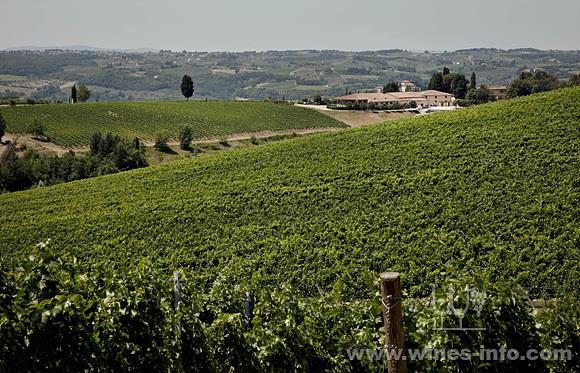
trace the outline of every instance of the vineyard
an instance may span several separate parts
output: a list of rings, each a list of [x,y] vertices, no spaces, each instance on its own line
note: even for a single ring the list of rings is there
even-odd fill
[[[128,367],[178,367],[187,371],[223,371],[234,365],[242,370],[351,371],[382,371],[382,366],[372,362],[348,360],[346,347],[380,347],[380,304],[377,299],[377,273],[387,270],[401,272],[405,303],[405,329],[407,346],[468,346],[476,350],[481,344],[524,348],[580,347],[580,264],[580,107],[580,88],[573,88],[446,113],[296,139],[65,184],[0,195],[0,250],[1,256],[0,287],[6,290],[0,299],[0,321],[0,340],[3,355],[39,371],[38,360],[25,360],[33,352],[43,361],[60,361],[71,370],[124,370]],[[428,297],[431,283],[443,287],[451,277],[456,287],[475,286],[489,295],[481,317],[467,320],[486,331],[471,333],[435,332],[428,327],[441,311],[412,307],[410,300]],[[412,363],[410,368],[420,371],[546,371],[543,362],[431,362]],[[258,294],[251,330],[243,325],[243,295],[246,290]],[[172,309],[173,271],[185,274],[180,310]],[[555,371],[578,371],[580,363],[576,355],[573,361],[550,364]],[[545,299],[550,305],[534,316],[526,299]],[[51,335],[59,336],[58,351],[42,350]],[[69,349],[79,358],[67,361]],[[50,238],[49,246],[35,247]],[[8,121],[16,111],[6,111]]]
[[[277,104],[269,102],[211,102],[193,101],[191,102],[149,102],[127,103],[95,103],[71,105],[60,104],[12,107],[1,108],[3,115],[9,124],[8,132],[25,133],[30,124],[38,119],[46,128],[46,135],[56,144],[69,147],[83,146],[88,144],[92,133],[99,132],[109,132],[128,138],[137,137],[142,140],[152,141],[157,133],[164,131],[175,140],[180,126],[189,125],[193,128],[195,139],[218,138],[239,133],[310,128],[347,127],[344,124],[315,111],[284,104]]]

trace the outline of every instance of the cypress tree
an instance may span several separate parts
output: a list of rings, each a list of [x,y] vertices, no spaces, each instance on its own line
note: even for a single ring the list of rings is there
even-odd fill
[[[181,91],[184,97],[188,100],[193,96],[194,90],[194,85],[193,81],[191,77],[187,75],[184,75],[182,79],[181,86]]]
[[[469,89],[476,89],[476,76],[475,72],[472,72],[471,76],[470,81]]]
[[[5,134],[6,126],[6,122],[1,113],[0,114],[0,143],[2,142],[2,138]]]
[[[444,87],[443,76],[441,72],[437,72],[435,73],[434,73],[429,83],[428,88],[428,89],[433,90],[437,90],[442,91]]]
[[[73,85],[72,89],[71,90],[71,99],[72,103],[77,103],[77,90],[76,85]]]

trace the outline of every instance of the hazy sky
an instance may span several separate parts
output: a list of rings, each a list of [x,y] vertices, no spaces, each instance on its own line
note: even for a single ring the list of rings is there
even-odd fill
[[[580,49],[580,0],[398,0],[294,0],[286,1],[264,0],[34,0],[0,0],[0,48],[23,46],[87,45],[110,48],[149,48],[205,51],[220,51],[304,49],[372,50],[397,48],[415,50],[450,50],[475,47],[495,47],[502,48],[533,47],[543,49]]]

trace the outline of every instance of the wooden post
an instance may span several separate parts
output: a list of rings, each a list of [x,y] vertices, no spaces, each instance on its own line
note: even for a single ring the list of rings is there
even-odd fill
[[[174,295],[174,309],[177,313],[180,301],[180,272],[175,270],[173,275]],[[175,326],[176,336],[176,340],[179,351],[179,355],[182,356],[182,350],[181,352],[182,347],[181,342],[181,325],[178,320]],[[182,362],[182,358],[178,358],[176,370],[178,372],[183,372]]]
[[[174,285],[174,309],[177,310],[180,300],[180,276],[179,271],[174,271],[173,281]]]
[[[244,304],[244,319],[246,327],[247,330],[251,329],[251,323],[253,316],[254,302],[254,298],[252,293],[251,292],[247,292],[245,293]]]
[[[407,373],[406,361],[402,358],[407,354],[404,348],[404,336],[402,312],[402,298],[400,286],[400,274],[396,272],[385,272],[380,274],[379,280],[380,282],[380,289],[383,307],[383,313],[386,341],[386,349],[388,361],[388,373]]]

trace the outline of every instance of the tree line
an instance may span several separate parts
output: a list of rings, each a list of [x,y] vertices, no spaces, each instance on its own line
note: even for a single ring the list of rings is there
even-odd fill
[[[36,186],[45,186],[130,170],[147,166],[144,147],[139,139],[127,140],[115,135],[96,133],[91,136],[89,153],[80,155],[70,151],[62,156],[54,155],[46,155],[22,146],[18,147],[14,144],[8,144],[0,159],[0,193],[17,191],[27,189]]]

